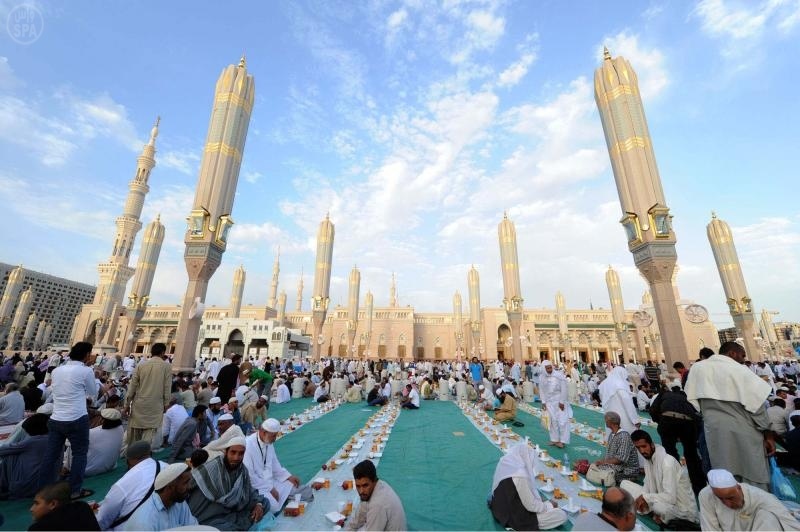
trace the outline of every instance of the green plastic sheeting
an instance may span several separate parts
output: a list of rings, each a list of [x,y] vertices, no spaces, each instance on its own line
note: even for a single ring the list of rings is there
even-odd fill
[[[425,401],[419,410],[401,412],[378,464],[378,476],[389,483],[403,502],[409,530],[503,530],[495,523],[486,502],[495,468],[501,454],[471,423],[454,404],[448,401]]]

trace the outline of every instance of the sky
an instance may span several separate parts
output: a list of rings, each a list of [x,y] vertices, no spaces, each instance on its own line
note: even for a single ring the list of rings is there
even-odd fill
[[[774,321],[800,321],[800,213],[798,209],[800,0],[604,2],[456,0],[237,2],[61,2],[0,0],[0,199],[4,212],[0,260],[95,285],[97,264],[110,256],[115,228],[139,154],[157,115],[161,117],[156,160],[142,217],[145,225],[159,213],[167,231],[150,302],[174,306],[182,300],[187,278],[183,262],[185,219],[191,207],[217,76],[244,53],[256,84],[256,96],[232,215],[235,223],[222,264],[210,282],[206,304],[227,305],[236,266],[247,270],[244,304],[264,305],[267,301],[274,255],[280,245],[281,283],[293,310],[298,276],[305,271],[304,309],[311,297],[316,230],[327,211],[336,227],[331,302],[346,305],[348,272],[356,264],[362,273],[361,295],[371,289],[377,306],[388,305],[391,274],[396,272],[399,302],[420,312],[451,311],[453,292],[467,293],[467,271],[473,263],[480,272],[482,307],[500,306],[502,295],[497,228],[505,210],[516,225],[525,308],[551,308],[560,289],[569,308],[610,307],[603,274],[610,264],[619,271],[626,308],[637,308],[647,286],[633,264],[620,223],[621,211],[593,93],[593,73],[601,62],[603,46],[628,59],[638,74],[650,132],[677,239],[680,297],[705,305],[718,328],[732,325],[706,233],[712,210],[731,225],[754,309],[777,312]],[[20,6],[32,15],[30,31],[23,31]]]

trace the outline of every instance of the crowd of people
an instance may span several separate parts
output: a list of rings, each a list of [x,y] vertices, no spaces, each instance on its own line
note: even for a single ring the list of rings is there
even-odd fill
[[[199,360],[194,372],[174,375],[165,344],[153,344],[148,355],[93,354],[91,345],[80,341],[69,352],[17,355],[0,360],[0,429],[9,436],[0,442],[0,498],[33,498],[33,529],[64,529],[65,522],[96,530],[162,530],[178,526],[204,525],[224,530],[244,530],[256,527],[264,516],[279,511],[290,497],[311,500],[316,486],[304,483],[282,466],[272,444],[281,430],[280,422],[269,415],[269,406],[306,398],[320,404],[333,399],[376,407],[395,400],[408,411],[423,408],[425,401],[446,400],[472,402],[493,413],[495,419],[521,426],[516,405],[540,401],[551,445],[561,449],[570,444],[572,405],[593,405],[602,408],[606,425],[605,456],[589,465],[586,477],[607,487],[601,513],[578,516],[575,530],[631,530],[637,514],[649,514],[657,524],[673,529],[734,530],[799,529],[800,525],[770,490],[770,457],[789,470],[800,468],[800,393],[797,388],[798,364],[794,361],[750,364],[741,345],[727,341],[716,354],[705,348],[691,367],[677,362],[671,372],[664,362],[640,364],[524,362],[438,361],[254,359],[239,355]],[[520,444],[500,459],[493,481],[489,508],[500,525],[515,529],[552,529],[568,519],[555,501],[543,501],[538,492],[532,448]],[[355,482],[363,503],[348,524],[351,529],[400,530],[406,525],[401,501],[387,483],[379,481],[374,465],[369,460],[354,467]],[[83,501],[94,494],[83,486],[85,478],[113,470],[122,456],[128,469],[88,514]],[[641,416],[650,416],[658,425],[659,445],[641,427]],[[168,449],[162,462],[152,456],[162,448]]]

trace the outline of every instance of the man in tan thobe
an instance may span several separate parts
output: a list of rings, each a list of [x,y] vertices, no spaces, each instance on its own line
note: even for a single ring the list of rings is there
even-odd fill
[[[171,366],[166,360],[166,346],[162,343],[157,343],[152,346],[150,358],[136,367],[128,389],[128,394],[126,400],[126,407],[130,416],[128,427],[127,440],[128,445],[136,441],[152,442],[157,430],[161,427],[165,406],[169,404],[171,396],[172,373]]]

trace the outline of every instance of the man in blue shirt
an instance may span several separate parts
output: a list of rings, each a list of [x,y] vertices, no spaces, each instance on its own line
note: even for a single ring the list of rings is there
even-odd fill
[[[192,514],[186,500],[188,495],[191,476],[189,466],[182,462],[169,465],[158,474],[153,485],[154,492],[133,514],[126,524],[125,530],[138,531],[142,530],[155,531],[165,530],[179,527],[197,525],[198,521]]]
[[[475,388],[476,392],[480,393],[477,387],[482,383],[483,377],[483,365],[479,361],[477,357],[473,357],[469,367],[473,384]]]

